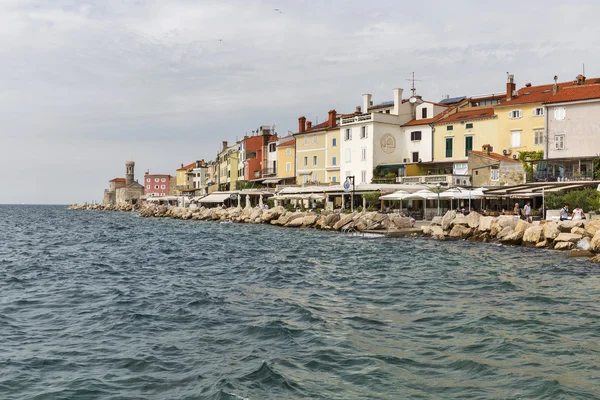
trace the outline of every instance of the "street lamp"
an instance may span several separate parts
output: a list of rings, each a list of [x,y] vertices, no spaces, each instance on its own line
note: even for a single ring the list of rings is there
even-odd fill
[[[441,185],[439,181],[436,185],[437,191],[437,215],[440,216],[440,193]]]

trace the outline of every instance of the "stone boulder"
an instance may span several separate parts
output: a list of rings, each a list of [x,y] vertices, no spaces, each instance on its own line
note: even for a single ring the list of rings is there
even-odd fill
[[[326,216],[322,219],[322,221],[321,225],[323,229],[332,229],[335,224],[339,221],[341,217],[339,213],[333,213]]]
[[[542,226],[532,226],[524,231],[523,239],[522,240],[525,245],[535,245],[540,242],[544,240],[544,233],[543,235],[544,230]]]
[[[475,212],[470,212],[466,217],[467,222],[469,227],[472,228],[478,228],[481,216],[479,213]]]
[[[501,239],[500,238],[500,242],[506,245],[520,245],[522,241],[524,235],[524,231],[520,230],[522,231],[515,231],[505,236]]]
[[[437,216],[432,218],[431,225],[436,225],[441,226],[442,224],[442,218],[441,216]]]
[[[397,229],[399,229],[410,228],[411,226],[410,218],[395,214],[390,216],[390,220]]]
[[[557,226],[559,231],[562,232],[566,233],[570,233],[573,228],[576,227],[583,228],[583,221],[573,221],[570,220],[566,221],[560,221]]]
[[[464,239],[468,237],[473,233],[473,229],[463,225],[454,225],[452,229],[448,235],[448,237],[459,239]]]
[[[589,234],[592,238],[599,230],[600,232],[600,220],[587,221],[587,219],[584,223],[584,228]]]
[[[301,226],[304,227],[312,227],[317,221],[320,215],[312,213],[314,214],[312,214],[306,215],[306,216],[302,218],[302,222]]]
[[[517,232],[523,232],[525,231],[532,226],[531,223],[529,223],[524,220],[519,220],[516,225],[514,229]]]
[[[354,218],[357,214],[357,212],[354,212],[349,214],[345,214],[341,217],[339,221],[334,224],[333,229],[335,230],[339,230],[348,224],[352,222]]]
[[[520,219],[511,215],[503,215],[495,218],[491,225],[490,231],[492,236],[498,236],[496,235],[504,229],[504,228],[509,227],[514,230],[516,226]]]
[[[536,248],[545,248],[549,246],[549,242],[547,240],[543,240],[535,245]]]
[[[497,238],[500,242],[501,241],[506,237],[515,233],[514,229],[512,227],[508,226],[505,226],[496,236],[496,240]]]
[[[570,242],[562,241],[564,242],[557,242],[554,247],[555,250],[570,250],[574,248],[575,247],[574,243]]]
[[[278,219],[284,212],[285,214],[285,210],[282,206],[278,206],[264,211],[261,217],[261,221],[265,223],[269,223],[273,220]]]
[[[442,221],[441,225],[443,230],[446,231],[450,229],[452,222],[456,217],[457,214],[456,211],[450,210],[442,217]]]
[[[577,234],[567,233],[560,233],[554,240],[555,243],[562,242],[569,242],[575,244],[580,241],[583,237],[583,236]]]
[[[590,243],[590,250],[596,252],[596,253],[600,252],[600,232],[597,232],[592,239]]]
[[[547,222],[547,223],[543,225],[544,229],[544,236],[546,239],[551,241],[555,239],[560,233],[559,229],[558,228],[558,224],[555,222]]]
[[[570,233],[580,235],[583,237],[593,237],[593,235],[589,233],[586,229],[578,227],[573,227]]]
[[[488,216],[481,216],[479,219],[478,231],[483,232],[490,232],[492,223],[494,221],[494,217]]]
[[[455,217],[452,221],[450,225],[450,227],[452,227],[456,225],[460,225],[467,226],[469,225],[469,220],[468,222],[467,217],[462,214],[458,213],[457,213]]]

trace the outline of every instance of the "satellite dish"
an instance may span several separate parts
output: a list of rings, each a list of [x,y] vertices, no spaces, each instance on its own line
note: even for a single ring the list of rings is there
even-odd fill
[[[416,97],[411,97],[409,100],[409,102],[413,104],[417,101]]]

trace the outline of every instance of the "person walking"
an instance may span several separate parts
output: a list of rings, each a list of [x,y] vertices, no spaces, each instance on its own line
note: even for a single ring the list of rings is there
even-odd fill
[[[569,210],[568,209],[568,205],[565,204],[563,208],[561,208],[560,213],[560,221],[568,220],[568,214]]]
[[[520,206],[518,202],[516,202],[514,206],[513,213],[513,215],[520,217],[521,215],[521,210]]]
[[[585,219],[585,215],[582,209],[577,205],[573,211],[572,215],[571,220],[580,220]]]
[[[531,219],[531,209],[530,202],[527,202],[524,207],[523,210],[526,222],[532,222]]]

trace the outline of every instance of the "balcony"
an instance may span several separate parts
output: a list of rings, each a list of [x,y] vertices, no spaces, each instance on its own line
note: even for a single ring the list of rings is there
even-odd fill
[[[262,175],[263,177],[272,176],[276,175],[276,169],[272,168],[266,168],[262,170]]]
[[[438,183],[445,185],[452,186],[471,186],[471,175],[456,175],[449,174],[445,175],[426,175],[418,176],[396,177],[396,183],[407,184],[419,184],[434,185]]]

